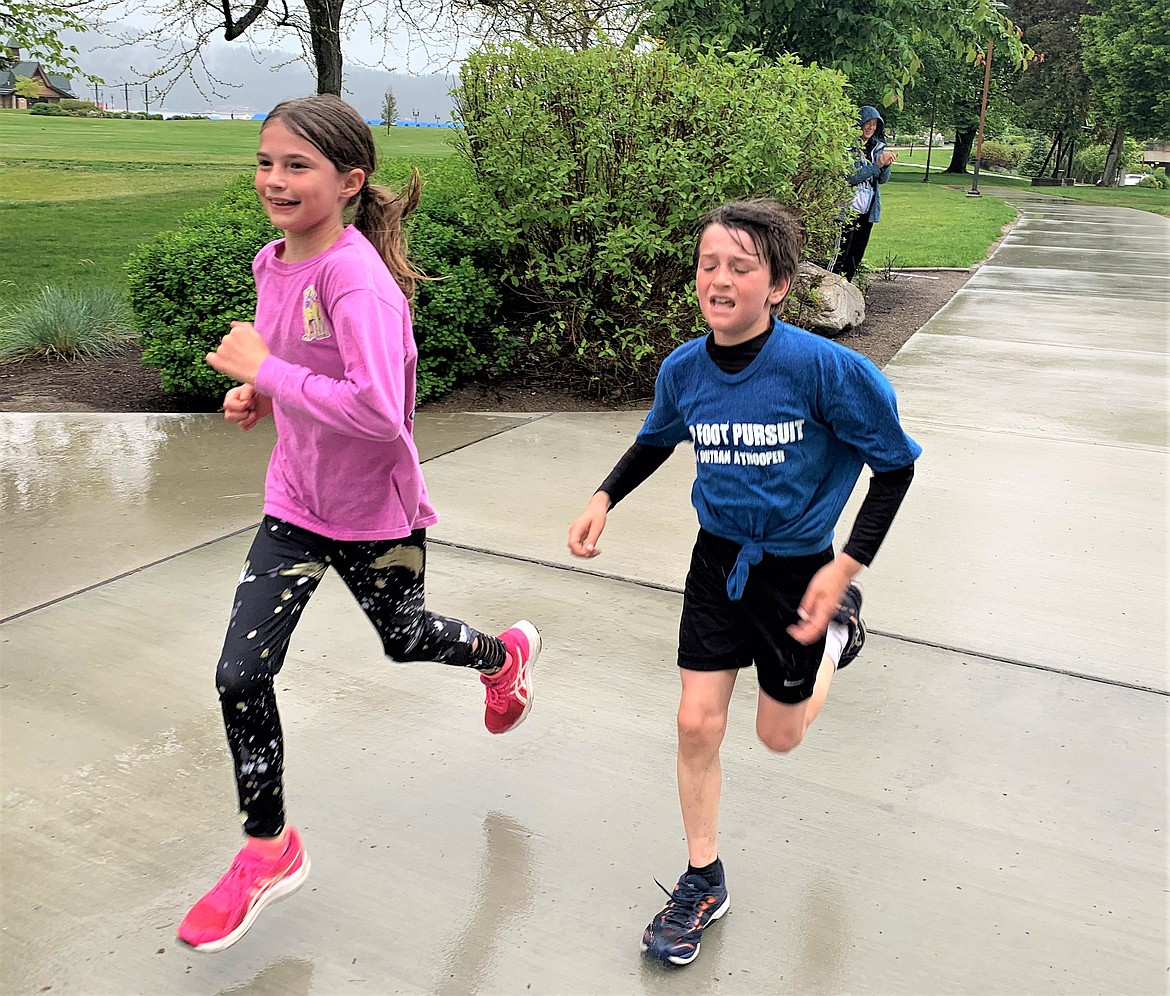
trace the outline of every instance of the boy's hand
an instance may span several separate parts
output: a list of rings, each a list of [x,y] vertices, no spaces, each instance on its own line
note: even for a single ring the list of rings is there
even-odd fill
[[[884,151],[879,158],[879,165],[883,167],[892,164],[897,158],[897,153],[890,151]]]
[[[250,430],[262,419],[272,413],[272,402],[269,397],[260,393],[250,384],[245,384],[227,391],[223,404],[225,420],[237,424],[243,432]]]
[[[602,552],[596,548],[596,544],[604,529],[610,504],[608,494],[598,491],[590,500],[581,514],[574,520],[569,529],[568,548],[573,555],[584,558],[593,558]]]
[[[807,645],[814,643],[824,635],[833,615],[838,607],[848,583],[860,572],[862,565],[851,557],[842,553],[816,573],[809,583],[798,610],[800,621],[787,628],[787,633],[800,643]]]
[[[242,383],[253,384],[260,367],[270,353],[262,338],[250,322],[240,322],[232,321],[231,330],[222,340],[216,351],[206,355],[206,361],[216,370]]]

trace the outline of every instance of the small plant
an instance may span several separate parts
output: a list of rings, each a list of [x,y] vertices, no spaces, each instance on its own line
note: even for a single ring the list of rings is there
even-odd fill
[[[860,290],[863,296],[867,296],[870,288],[875,278],[875,272],[871,266],[863,260],[859,265],[852,282],[855,287]]]
[[[878,278],[884,282],[892,282],[896,280],[898,276],[902,271],[901,267],[897,266],[898,258],[891,252],[887,251],[884,258],[877,271]]]
[[[0,363],[12,363],[38,357],[68,361],[118,353],[134,340],[130,311],[122,295],[111,287],[75,288],[48,286],[29,302],[0,316]]]

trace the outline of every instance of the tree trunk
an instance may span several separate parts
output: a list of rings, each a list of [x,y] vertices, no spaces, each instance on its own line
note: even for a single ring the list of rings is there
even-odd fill
[[[1063,144],[1063,133],[1057,130],[1054,140],[1053,151],[1055,155],[1051,176],[1055,179],[1059,177],[1060,167],[1064,153]]]
[[[305,7],[309,15],[311,48],[317,77],[317,92],[341,95],[343,67],[340,33],[339,28],[343,4],[342,0],[305,0]]]
[[[1117,186],[1120,172],[1120,163],[1124,142],[1125,133],[1123,128],[1118,127],[1115,131],[1107,157],[1103,174],[1099,185],[1108,187]]]
[[[1043,177],[1048,167],[1054,152],[1057,148],[1059,143],[1059,131],[1054,136],[1051,142],[1050,147],[1043,162],[1036,173],[1036,177]]]
[[[976,135],[976,128],[971,128],[957,133],[950,163],[944,172],[948,174],[958,173],[959,174],[967,174],[967,167]]]

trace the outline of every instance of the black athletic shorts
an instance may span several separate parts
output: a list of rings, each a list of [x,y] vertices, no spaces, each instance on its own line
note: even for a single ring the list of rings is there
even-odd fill
[[[798,704],[811,696],[826,643],[823,637],[810,646],[797,642],[787,632],[787,627],[798,621],[798,608],[813,574],[835,557],[831,547],[810,556],[782,557],[765,554],[761,562],[751,568],[742,599],[733,602],[727,594],[727,580],[739,553],[740,545],[700,529],[695,545],[686,582],[680,629],[678,664],[683,669],[703,671],[731,670],[756,665],[760,689],[780,703]]]

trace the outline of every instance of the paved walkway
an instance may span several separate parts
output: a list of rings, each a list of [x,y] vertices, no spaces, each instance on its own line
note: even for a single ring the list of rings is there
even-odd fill
[[[419,424],[430,489],[446,520],[434,531],[428,577],[431,604],[491,627],[531,614],[546,634],[535,712],[521,731],[496,740],[482,732],[477,682],[437,667],[390,665],[340,585],[326,582],[305,619],[279,685],[288,740],[290,808],[313,853],[314,875],[302,893],[266,912],[245,940],[220,956],[197,956],[173,942],[175,922],[237,847],[231,778],[211,681],[229,597],[257,515],[268,436],[231,434],[214,416],[0,416],[3,513],[0,706],[0,991],[7,993],[948,993],[1166,992],[1167,391],[1170,221],[1135,212],[1021,198],[1024,219],[991,259],[889,366],[909,429],[926,447],[915,486],[865,588],[872,635],[861,661],[842,675],[811,739],[788,759],[769,755],[752,734],[754,680],[739,682],[726,744],[723,848],[734,904],[690,969],[671,973],[638,958],[637,938],[685,856],[673,784],[674,645],[681,585],[694,524],[686,502],[690,463],[681,453],[614,514],[602,557],[583,568],[563,551],[565,527],[636,430],[637,415],[439,416]]]

